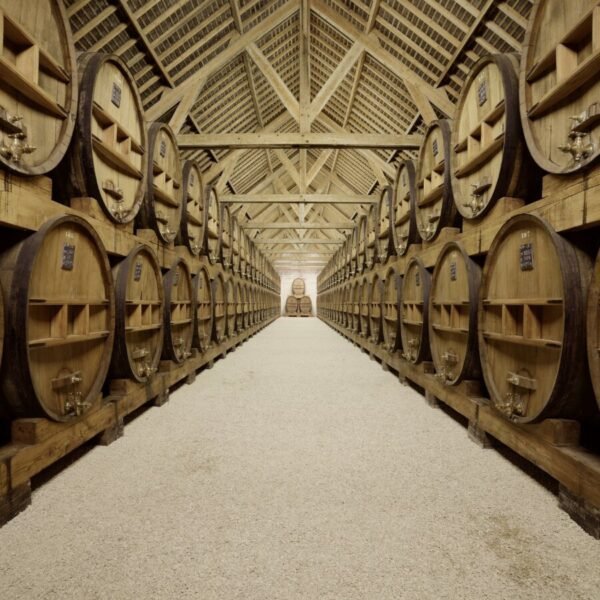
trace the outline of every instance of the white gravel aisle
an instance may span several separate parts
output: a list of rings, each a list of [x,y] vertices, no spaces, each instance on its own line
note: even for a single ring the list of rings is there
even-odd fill
[[[125,436],[108,448],[96,447],[35,492],[32,507],[0,530],[0,598],[5,599],[255,599],[501,599],[596,599],[600,597],[600,543],[588,536],[559,509],[554,496],[494,450],[483,451],[467,439],[466,429],[441,411],[428,408],[421,397],[316,319],[280,319],[198,377],[194,385],[181,387],[164,407],[150,409],[125,427]]]

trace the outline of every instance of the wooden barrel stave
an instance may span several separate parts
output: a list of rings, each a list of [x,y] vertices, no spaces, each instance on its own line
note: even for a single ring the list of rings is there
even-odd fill
[[[370,341],[376,344],[380,344],[383,338],[382,321],[383,293],[383,281],[379,276],[375,275],[370,285],[369,294],[369,321]]]
[[[183,200],[182,204],[181,223],[176,241],[177,245],[185,245],[195,257],[199,255],[203,247],[205,231],[205,214],[204,187],[200,170],[196,162],[188,160],[183,162],[182,175]]]
[[[378,235],[379,227],[378,207],[375,205],[371,205],[367,213],[366,218],[365,245],[365,268],[370,270],[379,262],[378,249]]]
[[[220,250],[221,252],[219,261],[222,265],[225,271],[232,271],[233,262],[232,224],[232,217],[228,206],[223,203],[220,207],[220,224],[221,228],[220,233]]]
[[[396,266],[391,266],[384,275],[382,296],[382,323],[384,346],[387,351],[393,353],[401,349],[400,318],[400,298],[401,276]]]
[[[598,405],[600,408],[600,252],[596,259],[593,276],[588,295],[587,310],[587,329],[588,335],[587,340],[589,365],[593,387]]]
[[[213,339],[215,343],[219,344],[225,339],[226,329],[226,282],[222,273],[218,273],[212,282],[213,304]]]
[[[370,333],[369,322],[369,305],[370,283],[366,275],[360,282],[359,287],[359,299],[358,297],[359,305],[359,336],[368,339]]]
[[[194,304],[190,269],[186,261],[181,258],[177,258],[169,271],[163,277],[164,289],[164,303],[163,316],[165,327],[165,335],[163,351],[163,358],[177,363],[181,363],[191,356],[191,350],[194,333],[194,321],[193,316]]]
[[[399,165],[394,186],[393,208],[394,222],[391,232],[392,236],[392,243],[398,256],[404,256],[411,244],[420,243],[421,239],[417,226],[416,215],[416,201],[417,197],[416,184],[416,171],[414,161],[405,160]]]
[[[234,279],[231,277],[227,277],[225,283],[225,304],[226,324],[225,337],[230,339],[234,337],[236,333],[236,303],[237,305],[236,290]]]
[[[385,263],[390,256],[396,255],[396,251],[393,240],[393,222],[394,188],[391,186],[385,186],[381,191],[379,203],[377,211],[378,217],[376,244],[376,253],[378,262]]]
[[[203,264],[195,274],[192,279],[192,291],[194,302],[194,325],[192,346],[196,348],[202,352],[206,352],[212,345],[213,317],[213,299],[211,282],[208,270]]]

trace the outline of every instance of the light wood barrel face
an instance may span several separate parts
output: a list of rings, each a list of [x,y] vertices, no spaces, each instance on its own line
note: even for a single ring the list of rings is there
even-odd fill
[[[369,315],[370,339],[373,343],[378,344],[382,341],[382,314],[383,292],[383,281],[376,275],[374,277],[370,286],[369,307]]]
[[[498,233],[492,244],[485,263],[480,296],[479,319],[479,342],[483,374],[492,400],[498,410],[508,418],[517,422],[531,422],[548,417],[577,415],[582,383],[585,379],[585,328],[583,284],[585,273],[581,257],[569,243],[554,232],[543,219],[530,215],[520,215],[509,220]]]
[[[170,127],[162,123],[151,123],[148,132],[148,186],[145,201],[141,208],[138,219],[139,226],[155,230],[160,241],[167,243],[174,241],[180,229],[184,192],[182,184],[182,166],[175,137]]]
[[[359,335],[364,338],[368,338],[370,333],[369,322],[369,315],[370,283],[366,277],[364,277],[359,284],[359,293],[358,297],[359,307]]]
[[[213,303],[212,288],[209,273],[205,266],[201,266],[195,275],[192,280],[192,287],[195,309],[195,319],[193,341],[193,346],[202,352],[206,352],[212,346],[213,316]]]
[[[392,243],[398,256],[405,255],[410,245],[421,241],[417,226],[416,215],[416,204],[417,198],[415,165],[413,161],[405,161],[399,166],[395,182],[393,202],[394,225],[392,229]]]
[[[367,213],[366,224],[366,236],[365,259],[365,265],[367,269],[372,269],[375,264],[379,262],[378,253],[378,246],[377,242],[378,234],[378,210],[377,206],[372,205]]]
[[[1,274],[5,295],[6,326],[5,343],[12,351],[12,360],[6,363],[2,378],[3,395],[12,414],[19,417],[46,417],[59,421],[67,421],[86,413],[97,401],[109,367],[114,342],[115,304],[112,277],[106,253],[99,238],[87,222],[77,217],[66,216],[50,220],[24,241],[2,255]]]
[[[286,313],[295,313],[299,312],[299,303],[298,298],[297,298],[293,296],[289,296],[288,298],[287,296],[285,307]]]
[[[436,377],[448,385],[454,385],[465,379],[478,379],[480,375],[479,356],[477,338],[477,322],[478,296],[481,279],[481,269],[468,255],[460,244],[451,241],[443,249],[438,258],[432,277],[429,312],[429,336],[432,359],[436,369]]]
[[[204,242],[205,224],[205,213],[204,188],[199,167],[194,161],[185,161],[183,164],[182,179],[183,195],[183,206],[182,210],[180,234],[178,237],[178,243],[187,246],[191,253],[196,256],[200,254]]]
[[[309,296],[303,296],[298,300],[299,310],[300,314],[307,315],[312,315],[312,302]]]
[[[148,381],[157,370],[163,347],[164,332],[163,311],[163,281],[158,260],[152,249],[147,246],[138,246],[122,261],[113,270],[116,297],[115,344],[111,364],[111,376],[117,378],[131,378],[142,383]]]
[[[292,283],[292,294],[297,297],[301,297],[301,296],[305,295],[305,280],[301,278],[295,278]]]
[[[172,267],[165,275],[163,279],[164,287],[164,306],[163,317],[165,325],[165,337],[163,351],[163,358],[180,363],[184,362],[191,354],[191,349],[194,333],[194,324],[193,313],[194,307],[191,275],[188,264],[180,258],[175,261]]]
[[[600,38],[597,34],[600,24],[600,15],[596,0],[540,0],[533,6],[523,47],[524,56],[521,62],[520,85],[521,118],[527,144],[534,159],[543,170],[556,174],[570,173],[585,167],[597,158],[600,151],[598,136],[600,121],[598,66],[600,62]]]
[[[146,192],[148,173],[147,135],[142,102],[134,79],[124,62],[116,56],[97,53],[83,53],[78,59],[80,86],[77,126],[69,163],[70,172],[65,175],[71,182],[70,196],[89,196],[97,199],[108,217],[115,222],[124,223],[132,221],[139,212]]]
[[[417,187],[416,220],[419,233],[422,239],[426,241],[431,241],[436,238],[442,228],[452,225],[455,221],[456,211],[453,199],[451,185],[451,175],[452,163],[450,122],[446,120],[440,120],[432,123],[428,129],[420,151],[417,169]]]
[[[207,214],[206,237],[206,252],[211,264],[215,264],[220,260],[221,230],[220,222],[221,212],[217,192],[215,186],[209,186],[207,190],[207,201],[206,208]]]
[[[525,183],[535,178],[535,171],[524,172],[524,167],[529,166],[529,161],[525,161],[526,151],[520,123],[518,100],[518,58],[514,55],[494,55],[485,57],[477,62],[468,78],[458,103],[452,134],[453,161],[452,186],[456,207],[464,218],[471,219],[484,215],[499,198],[507,196],[515,197],[523,195],[527,189]]]
[[[226,283],[223,274],[219,273],[214,279],[212,283],[213,289],[213,339],[216,343],[220,343],[225,339],[226,329]]]
[[[417,257],[412,257],[407,265],[402,283],[401,298],[401,334],[403,353],[404,358],[413,364],[417,364],[430,358],[428,318],[429,297],[431,285],[431,275],[424,265],[421,259]]]
[[[221,204],[221,263],[226,271],[231,271],[233,262],[232,249],[232,227],[231,214],[228,206]]]
[[[77,103],[77,80],[74,48],[70,28],[62,2],[58,0],[30,0],[23,2],[12,0],[0,0],[2,40],[2,53],[0,57],[0,76],[3,84],[0,90],[0,133],[0,164],[11,171],[26,175],[43,175],[54,169],[65,155],[73,134]]]
[[[398,271],[395,267],[390,267],[384,277],[382,295],[382,328],[384,347],[388,352],[393,353],[401,348],[400,321],[400,275]]]
[[[396,254],[393,244],[393,235],[391,229],[391,215],[393,215],[394,190],[392,186],[385,186],[381,192],[377,213],[378,217],[376,245],[376,253],[378,262],[384,263],[390,256]]]
[[[589,292],[587,308],[588,356],[593,387],[599,407],[600,405],[600,252],[595,264],[593,277]]]

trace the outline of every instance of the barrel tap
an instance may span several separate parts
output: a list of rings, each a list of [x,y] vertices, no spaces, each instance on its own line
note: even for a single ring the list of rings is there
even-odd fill
[[[8,134],[7,136],[12,142],[8,145],[3,143],[0,147],[0,155],[14,163],[20,163],[21,159],[24,154],[30,154],[36,151],[37,147],[30,145],[26,142],[27,136],[27,129],[24,125],[20,125],[23,117],[14,115],[9,117],[9,122],[21,130]]]
[[[589,157],[594,151],[594,145],[591,141],[585,143],[584,139],[589,137],[590,133],[586,131],[582,131],[577,128],[585,119],[581,116],[572,116],[570,118],[573,124],[568,135],[568,141],[557,148],[564,153],[570,154],[575,164],[576,163],[580,163]]]

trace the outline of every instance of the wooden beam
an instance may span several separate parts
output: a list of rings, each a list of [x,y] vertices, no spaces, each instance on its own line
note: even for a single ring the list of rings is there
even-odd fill
[[[366,149],[418,149],[422,142],[422,135],[360,133],[349,133],[341,130],[337,131],[328,133],[287,133],[275,132],[235,133],[219,133],[187,134],[178,136],[179,147],[183,149],[191,148],[198,149],[208,148],[247,149],[260,149],[269,148],[276,149],[305,148],[338,148],[345,149],[349,148]]]
[[[206,79],[199,81],[197,87],[191,89],[181,101],[178,105],[174,113],[169,122],[170,127],[171,127],[176,135],[180,132],[191,109],[195,103],[199,94],[206,83]]]
[[[336,229],[354,229],[356,224],[352,221],[342,222],[307,223],[291,222],[256,222],[250,221],[242,223],[242,227],[246,229],[315,229],[319,230]]]
[[[279,149],[275,151],[275,152],[280,161],[292,179],[299,189],[301,188],[301,180],[300,175],[297,170],[295,166],[292,162],[287,156],[283,150]]]
[[[326,256],[330,257],[336,252],[329,250],[326,251],[322,250],[289,250],[283,249],[279,250],[267,249],[262,250],[264,255],[271,256],[285,256],[290,255],[294,256],[298,255],[315,257]]]
[[[287,245],[291,244],[298,245],[342,245],[346,240],[345,238],[336,240],[330,239],[299,238],[273,238],[269,239],[255,238],[253,242],[260,245]]]
[[[336,204],[372,204],[377,203],[378,199],[376,195],[352,195],[330,194],[289,194],[246,194],[224,195],[220,196],[219,201],[227,203],[258,204],[267,203],[271,204],[276,203],[286,204],[293,203]]]

